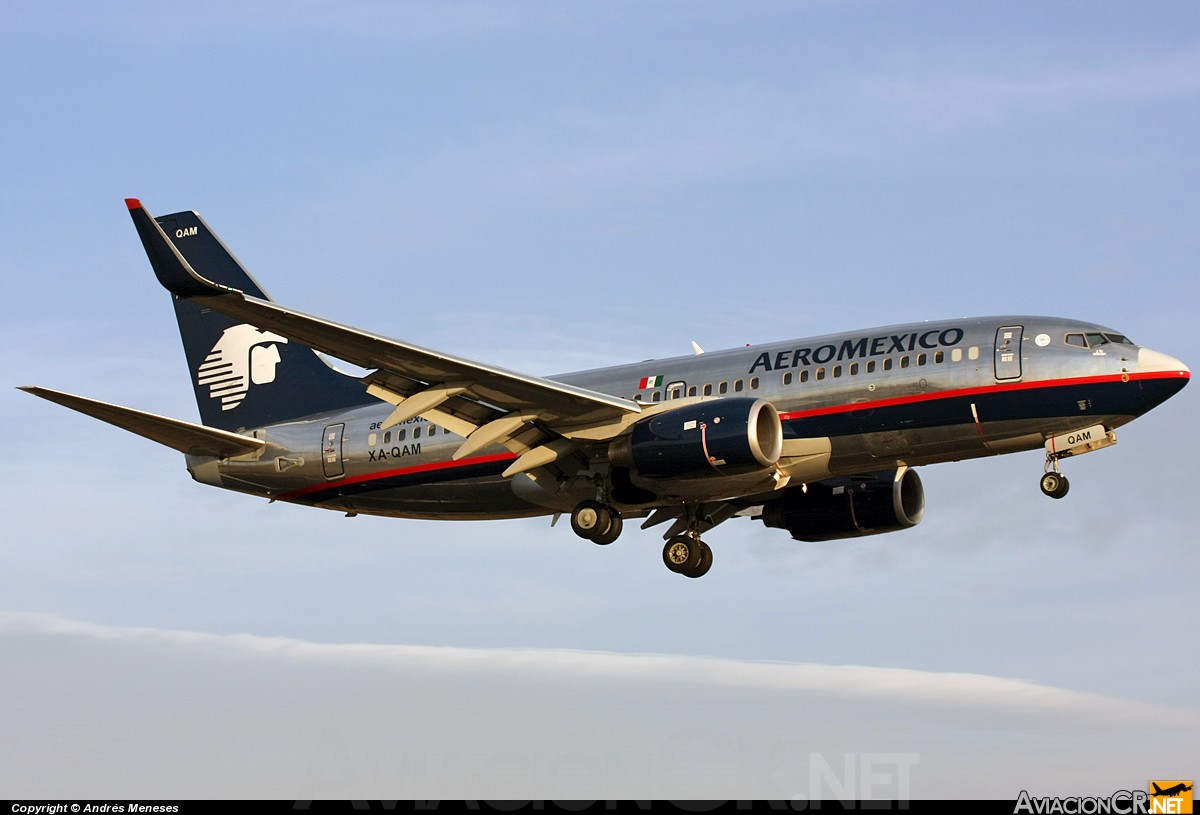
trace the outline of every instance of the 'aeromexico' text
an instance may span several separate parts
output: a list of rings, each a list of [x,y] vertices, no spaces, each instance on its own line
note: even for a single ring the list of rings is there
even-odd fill
[[[765,352],[759,354],[749,371],[751,375],[760,369],[768,371],[867,357],[884,356],[895,353],[906,353],[922,349],[929,350],[957,345],[964,337],[963,329],[957,328],[935,329],[898,335],[885,335],[843,340],[839,343],[829,343],[813,347],[805,347],[771,353]]]

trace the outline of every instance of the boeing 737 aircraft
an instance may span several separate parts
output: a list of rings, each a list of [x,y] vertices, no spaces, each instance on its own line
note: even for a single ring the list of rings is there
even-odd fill
[[[273,302],[196,212],[153,218],[137,199],[128,199],[128,207],[157,279],[171,293],[203,424],[199,425],[39,387],[27,391],[181,451],[194,480],[250,494],[344,512],[427,519],[490,519],[568,514],[575,534],[601,545],[616,541],[627,519],[643,519],[642,528],[668,523],[662,559],[670,571],[697,578],[710,570],[713,552],[700,536],[733,516],[749,516],[803,541],[821,541],[894,531],[917,525],[924,513],[924,492],[914,466],[1045,448],[1041,491],[1060,499],[1069,488],[1059,462],[1116,443],[1115,429],[1162,403],[1185,386],[1191,375],[1184,363],[1095,324],[1051,317],[1001,316],[900,325],[693,355],[540,378],[412,345],[287,309]],[[317,351],[370,370],[361,378],[334,370]]]

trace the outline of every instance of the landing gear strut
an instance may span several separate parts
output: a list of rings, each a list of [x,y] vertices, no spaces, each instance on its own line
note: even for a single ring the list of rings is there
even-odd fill
[[[571,514],[571,525],[574,532],[579,536],[600,545],[608,545],[615,541],[621,533],[623,526],[622,518],[616,510],[597,501],[587,500],[577,505]]]
[[[671,537],[666,543],[663,550],[664,563],[670,571],[692,578],[698,578],[706,574],[711,568],[713,561],[712,549],[700,539],[701,521],[701,506],[694,504],[686,506],[686,532]]]
[[[1069,480],[1059,472],[1057,458],[1048,457],[1046,464],[1046,470],[1040,480],[1040,488],[1045,495],[1055,499],[1061,499],[1066,495],[1069,489]]]

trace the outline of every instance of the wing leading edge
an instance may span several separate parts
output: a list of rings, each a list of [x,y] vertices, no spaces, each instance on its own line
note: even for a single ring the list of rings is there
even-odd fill
[[[576,448],[566,440],[595,441],[617,436],[642,414],[642,408],[630,400],[504,369],[409,344],[298,312],[210,281],[195,269],[137,199],[125,201],[153,268],[162,285],[177,296],[276,333],[314,349],[374,371],[364,379],[372,395],[397,407],[385,424],[394,425],[419,415],[467,438],[456,456],[461,457],[490,444],[501,444],[520,456],[505,474],[511,475],[548,464]]]

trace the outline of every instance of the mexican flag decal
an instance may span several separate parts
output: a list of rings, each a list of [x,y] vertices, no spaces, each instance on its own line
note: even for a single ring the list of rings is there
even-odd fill
[[[663,376],[661,375],[642,378],[639,383],[639,389],[648,389],[662,386],[663,382]]]

